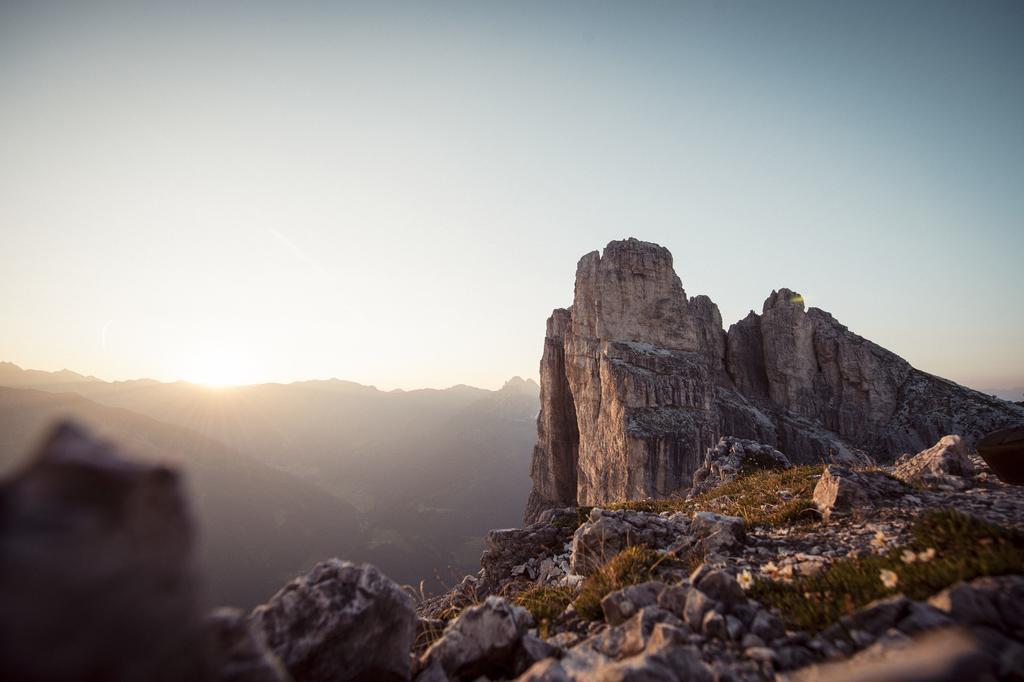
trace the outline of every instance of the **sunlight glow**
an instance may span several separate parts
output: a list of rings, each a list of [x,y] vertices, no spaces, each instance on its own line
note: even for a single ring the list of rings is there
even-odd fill
[[[255,367],[244,346],[240,344],[221,341],[205,343],[184,359],[182,375],[184,380],[214,388],[222,388],[244,384],[259,383],[261,378],[255,374]]]

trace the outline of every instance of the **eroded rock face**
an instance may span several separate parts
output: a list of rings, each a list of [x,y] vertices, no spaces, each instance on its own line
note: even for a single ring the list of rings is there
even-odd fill
[[[537,444],[531,469],[534,486],[525,515],[529,523],[545,508],[667,496],[688,489],[706,451],[724,435],[753,440],[783,452],[792,463],[833,462],[849,466],[870,463],[872,457],[888,462],[900,452],[918,452],[948,432],[961,435],[968,444],[994,428],[1024,421],[1024,409],[916,370],[896,355],[850,332],[826,312],[805,306],[802,296],[786,288],[771,292],[759,315],[752,313],[723,332],[718,309],[707,296],[688,298],[672,266],[671,253],[658,245],[633,239],[611,242],[602,253],[588,253],[578,263],[573,306],[555,311],[549,320],[541,365],[542,391]]]
[[[410,657],[416,621],[412,597],[370,564],[358,565],[332,558],[315,566],[309,573],[294,580],[283,588],[266,604],[256,607],[251,616],[252,626],[264,643],[284,664],[296,682],[327,680],[408,680],[410,676]]]
[[[0,680],[211,680],[212,660],[199,600],[200,591],[192,561],[193,531],[178,473],[168,468],[124,459],[111,444],[95,440],[74,425],[64,423],[56,428],[30,464],[0,488]]]

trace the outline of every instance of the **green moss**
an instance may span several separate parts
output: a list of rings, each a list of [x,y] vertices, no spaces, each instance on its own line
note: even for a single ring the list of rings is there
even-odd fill
[[[769,606],[778,608],[790,627],[814,631],[823,629],[845,615],[877,599],[901,593],[914,600],[922,600],[959,581],[982,576],[1024,572],[1024,535],[986,522],[954,510],[945,509],[924,513],[911,527],[911,544],[893,550],[886,554],[839,560],[818,575],[797,579],[789,583],[757,579],[751,590],[751,596]],[[889,588],[881,580],[882,571],[892,571],[898,580]],[[919,555],[934,550],[934,557],[922,561]]]
[[[553,522],[554,526],[562,528],[570,528],[574,530],[586,522],[593,507],[589,506],[581,506],[576,508],[576,517],[567,515],[556,518]]]
[[[785,469],[784,465],[774,458],[770,456],[754,452],[756,453],[748,453],[744,455],[740,471],[740,475],[750,475],[762,471],[780,471]]]
[[[575,592],[572,588],[542,585],[536,585],[519,594],[514,598],[514,602],[530,611],[539,626],[557,619],[563,613],[575,596]]]
[[[577,613],[585,619],[596,620],[603,618],[601,601],[605,595],[627,586],[655,579],[659,568],[672,566],[686,568],[686,563],[675,557],[639,546],[631,546],[623,550],[585,579],[574,603]]]
[[[813,490],[821,474],[821,467],[816,465],[780,469],[757,470],[691,499],[648,500],[613,504],[610,509],[627,509],[654,513],[707,511],[744,518],[748,526],[776,526],[819,519],[812,501]],[[779,495],[782,490],[787,493],[785,498]]]

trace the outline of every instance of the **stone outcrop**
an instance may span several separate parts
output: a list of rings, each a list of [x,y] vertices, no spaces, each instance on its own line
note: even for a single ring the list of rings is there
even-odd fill
[[[564,546],[572,540],[577,514],[575,508],[564,510],[547,510],[538,522],[521,529],[499,529],[489,531],[485,537],[485,549],[481,558],[485,586],[493,584],[498,580],[514,573],[516,567],[524,564],[530,560],[552,554],[558,554]]]
[[[213,664],[200,603],[200,586],[193,564],[193,527],[179,475],[169,468],[125,459],[111,444],[96,440],[71,424],[59,424],[27,467],[0,486],[0,680],[211,680]]]
[[[269,602],[254,609],[250,618],[257,635],[283,663],[296,682],[330,680],[407,680],[410,676],[410,657],[416,621],[413,600],[406,592],[371,565],[356,565],[336,558],[319,563],[309,573],[294,580],[273,596]]]
[[[510,604],[502,597],[490,596],[483,603],[466,609],[447,626],[442,637],[425,652],[421,660],[424,670],[416,679],[426,682],[430,680],[473,680],[485,675],[492,679],[514,677],[534,663],[534,654],[541,658],[552,653],[549,647],[526,633],[533,619],[525,609]]]
[[[692,486],[689,493],[691,497],[720,486],[735,479],[743,474],[758,470],[791,468],[792,464],[785,455],[771,446],[745,439],[730,436],[721,438],[715,446],[708,449],[702,465],[694,474]]]
[[[950,485],[957,488],[965,486],[963,479],[972,477],[975,473],[975,467],[969,458],[966,445],[959,435],[947,435],[938,441],[935,445],[912,456],[906,455],[897,460],[893,475],[910,484],[932,487],[942,485]]]
[[[676,514],[668,518],[627,510],[605,510],[597,508],[591,511],[589,520],[576,529],[572,539],[571,565],[573,572],[582,575],[588,575],[628,546],[644,546],[648,547],[669,546],[688,535],[689,519],[682,514]]]
[[[862,514],[879,504],[890,503],[911,491],[897,480],[884,473],[875,471],[855,471],[836,465],[828,465],[824,470],[813,492],[813,500],[816,507],[826,521],[835,515]]]
[[[688,298],[673,268],[671,253],[657,245],[632,239],[610,242],[603,253],[591,252],[578,261],[573,306],[555,310],[548,322],[540,368],[542,405],[531,471],[533,486],[524,518],[533,522],[545,508],[667,496],[688,488],[708,449],[725,436],[754,440],[783,452],[794,463],[832,462],[849,465],[891,460],[902,452],[918,452],[946,433],[958,433],[968,444],[995,428],[1024,421],[1024,409],[914,369],[902,358],[852,333],[829,314],[816,308],[805,309],[803,297],[786,288],[771,292],[759,315],[753,312],[724,332],[718,307],[705,295]]]

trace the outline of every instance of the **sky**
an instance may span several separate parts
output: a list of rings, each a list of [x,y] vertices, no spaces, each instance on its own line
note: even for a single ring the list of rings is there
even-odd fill
[[[774,288],[789,287],[860,334],[902,355],[918,368],[979,388],[1024,387],[1024,4],[1017,2],[753,2],[109,3],[1,2],[0,26],[0,359],[39,369],[69,369],[110,379],[145,377],[230,383],[339,377],[388,389],[469,384],[495,389],[513,374],[536,378],[547,314],[571,303],[575,264],[581,255],[629,235],[668,246],[687,294],[707,294],[719,305],[726,327],[756,309]]]

